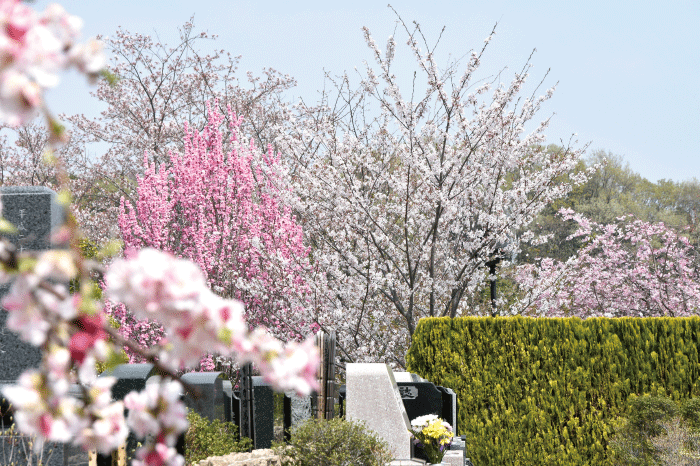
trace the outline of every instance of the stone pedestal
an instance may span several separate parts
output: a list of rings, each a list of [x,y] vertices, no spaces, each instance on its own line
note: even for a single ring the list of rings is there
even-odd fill
[[[464,455],[464,451],[460,450],[447,450],[443,458],[443,463],[446,463],[451,466],[464,466],[465,462]]]

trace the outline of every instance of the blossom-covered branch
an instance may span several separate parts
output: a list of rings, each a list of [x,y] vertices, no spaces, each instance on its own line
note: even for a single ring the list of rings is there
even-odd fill
[[[627,316],[685,316],[698,314],[700,310],[700,258],[697,251],[686,238],[661,223],[651,223],[622,216],[616,223],[604,225],[593,222],[569,209],[560,211],[563,219],[577,222],[578,228],[572,237],[581,237],[583,245],[576,255],[565,262],[542,258],[539,263],[519,266],[517,279],[524,295],[516,307],[520,313],[548,316],[577,316],[581,317],[600,316],[614,317]]]

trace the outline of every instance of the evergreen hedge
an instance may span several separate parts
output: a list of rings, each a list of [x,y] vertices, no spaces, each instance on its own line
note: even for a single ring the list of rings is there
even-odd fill
[[[467,456],[477,465],[609,465],[608,442],[613,433],[613,421],[623,414],[630,394],[667,396],[677,401],[700,396],[700,367],[698,360],[700,317],[678,318],[528,318],[520,316],[504,318],[479,317],[422,319],[417,326],[407,357],[407,369],[439,385],[452,388],[458,395],[459,412],[458,435],[466,435]]]

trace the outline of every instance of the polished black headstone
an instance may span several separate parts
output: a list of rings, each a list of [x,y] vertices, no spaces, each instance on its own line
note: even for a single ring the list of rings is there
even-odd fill
[[[442,393],[443,408],[441,418],[448,422],[453,427],[453,432],[457,433],[457,421],[458,417],[457,398],[457,394],[452,389],[445,387],[437,386],[437,389]]]
[[[239,433],[242,437],[241,430],[241,421],[242,401],[240,397],[240,393],[237,391],[233,391],[231,399],[231,421],[239,427]]]
[[[339,392],[339,417],[344,417],[345,413],[345,403],[347,395],[347,391],[345,383],[339,386],[338,394]]]
[[[199,415],[212,421],[218,419],[223,421],[226,420],[226,411],[224,403],[224,398],[223,383],[225,376],[223,372],[190,372],[185,374],[181,377],[182,381],[187,384],[198,390],[199,394],[195,395],[188,392],[185,393],[184,399],[186,406],[199,414]]]
[[[443,412],[442,392],[431,382],[397,382],[398,389],[400,394],[410,422],[420,416],[431,414],[442,416]]]
[[[103,372],[99,377],[110,376],[115,377],[116,381],[112,387],[112,396],[113,400],[123,400],[127,394],[133,391],[139,392],[145,389],[149,379],[157,372],[152,363],[136,363],[134,364],[120,364],[113,369]],[[136,437],[130,432],[127,441],[127,455],[134,451],[137,447],[138,443]],[[110,464],[111,460],[111,455],[98,455],[97,462],[97,466],[104,464]]]
[[[240,410],[237,417],[240,421],[238,423],[241,437],[251,438],[253,446],[255,446],[255,422],[254,409],[255,405],[254,401],[255,393],[253,385],[252,367],[252,363],[247,363],[240,368],[239,377],[239,386]]]
[[[154,365],[149,363],[138,363],[136,364],[121,364],[117,366],[112,370],[103,372],[100,376],[112,376],[116,378],[116,382],[112,387],[112,396],[114,400],[123,400],[126,395],[132,391],[141,391],[145,388],[148,378],[155,374]]]
[[[274,439],[274,394],[271,386],[264,381],[263,377],[259,376],[252,377],[254,396],[254,427],[255,431],[254,435],[255,449],[259,449],[270,448]]]
[[[235,395],[233,391],[233,387],[231,381],[225,378],[222,382],[223,397],[224,413],[224,420],[227,422],[231,422],[235,423],[232,416],[233,404],[233,398]]]

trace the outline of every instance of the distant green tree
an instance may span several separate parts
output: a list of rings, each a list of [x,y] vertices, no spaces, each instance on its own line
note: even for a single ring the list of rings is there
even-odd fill
[[[563,222],[556,213],[562,208],[569,208],[595,222],[602,224],[615,223],[616,219],[625,215],[631,215],[643,221],[655,223],[662,222],[689,239],[694,246],[700,245],[700,181],[695,179],[679,182],[663,179],[653,183],[632,170],[623,157],[605,151],[599,150],[592,153],[578,165],[568,178],[598,165],[599,169],[591,175],[586,183],[573,188],[569,195],[554,202],[543,211],[527,229],[538,235],[551,235],[548,242],[537,245],[524,245],[518,258],[519,262],[531,262],[537,257],[549,257],[563,261],[574,255],[581,246],[581,238],[567,239],[577,227],[570,222]],[[558,146],[549,146],[548,151],[556,151]]]

